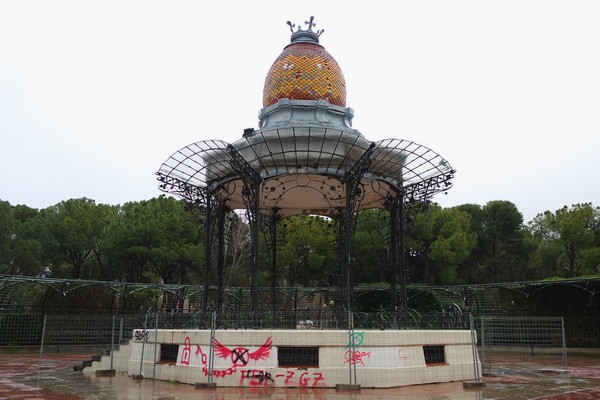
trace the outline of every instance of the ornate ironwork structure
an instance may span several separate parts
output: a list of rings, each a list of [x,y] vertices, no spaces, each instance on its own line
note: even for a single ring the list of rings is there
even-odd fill
[[[218,140],[205,140],[184,147],[167,159],[157,172],[160,190],[180,197],[206,211],[207,238],[213,232],[211,214],[214,209],[218,210],[222,222],[223,213],[244,209],[251,229],[252,249],[252,312],[258,312],[258,277],[261,270],[269,270],[272,293],[277,285],[276,256],[277,220],[294,215],[309,214],[332,218],[339,222],[340,274],[340,287],[345,293],[347,309],[352,309],[353,277],[352,272],[352,246],[357,213],[364,209],[385,208],[391,210],[392,270],[390,277],[395,309],[406,310],[405,270],[403,256],[404,202],[428,202],[436,194],[451,189],[454,171],[446,160],[429,148],[407,140],[389,139],[372,142],[351,126],[354,111],[346,106],[345,81],[337,62],[319,43],[321,31],[313,31],[314,24],[311,16],[306,31],[288,22],[292,33],[291,42],[274,62],[266,78],[263,94],[263,107],[259,115],[259,129],[245,129],[241,138],[231,144]],[[271,269],[263,268],[259,256],[260,230],[265,228],[271,240]],[[217,266],[219,291],[223,291],[223,230],[217,229],[218,256]],[[211,266],[211,244],[207,241],[205,279]],[[401,286],[400,303],[396,301],[396,284]],[[277,310],[276,297],[272,294],[271,309]]]
[[[228,329],[263,328],[293,329],[299,321],[311,320],[315,329],[345,329],[344,298],[337,287],[292,287],[271,289],[259,287],[259,297],[266,303],[275,294],[281,307],[274,321],[271,311],[260,311],[254,316],[247,312],[251,301],[250,289],[230,287],[219,291],[216,285],[209,286],[210,310],[203,310],[205,295],[203,286],[64,279],[7,275],[0,275],[0,345],[39,345],[45,316],[69,314],[74,317],[93,318],[94,335],[90,344],[97,344],[103,328],[99,321],[111,321],[114,314],[125,320],[125,334],[139,327],[149,309],[159,314],[161,329],[197,329],[210,327],[217,296],[222,296],[224,303],[220,326]],[[528,316],[564,317],[567,342],[568,347],[599,347],[600,343],[598,332],[600,311],[600,278],[519,282],[428,287],[424,286],[408,286],[408,299],[412,305],[399,321],[396,311],[382,308],[353,313],[356,329],[414,329],[443,328],[464,329],[465,325],[458,325],[468,313],[477,318],[488,315],[517,316],[522,319]],[[371,303],[385,302],[390,288],[384,285],[379,287],[354,287],[354,299],[357,304],[364,301]],[[81,330],[73,330],[66,337],[71,345],[80,339]],[[430,313],[432,300],[440,305],[436,312]],[[111,322],[106,327],[105,337],[111,338]],[[160,297],[169,297],[174,301],[164,302]]]

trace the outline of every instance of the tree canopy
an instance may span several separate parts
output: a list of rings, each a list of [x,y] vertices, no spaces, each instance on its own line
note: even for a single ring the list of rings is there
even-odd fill
[[[146,201],[130,202],[120,205],[104,205],[87,198],[71,199],[41,210],[0,201],[0,274],[63,278],[141,282],[203,284],[205,272],[214,284],[216,272],[210,268],[206,271],[204,217],[202,211],[172,197],[161,196]],[[539,214],[526,226],[517,207],[509,201],[495,200],[482,205],[468,204],[444,209],[435,203],[419,208],[407,208],[407,221],[404,239],[407,283],[435,285],[502,282],[596,275],[600,272],[600,209],[587,202]],[[337,244],[338,222],[322,217],[303,215],[286,218],[278,222],[276,282],[278,286],[339,286],[341,275]],[[353,275],[355,285],[389,281],[392,271],[389,213],[384,210],[365,210],[358,215],[353,245]],[[250,229],[242,216],[231,212],[224,223],[225,245],[225,286],[250,286]],[[261,285],[269,283],[268,249],[263,249]]]

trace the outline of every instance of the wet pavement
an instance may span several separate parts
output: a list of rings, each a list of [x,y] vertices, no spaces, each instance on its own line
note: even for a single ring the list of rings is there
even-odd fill
[[[600,359],[599,355],[569,357],[569,373],[548,368],[526,360],[505,362],[495,375],[484,377],[485,387],[476,389],[464,388],[462,382],[414,386],[390,389],[363,389],[359,392],[338,392],[334,389],[232,388],[200,389],[184,384],[147,380],[135,380],[125,374],[118,374],[114,377],[97,377],[75,371],[73,367],[92,357],[87,354],[45,354],[41,361],[37,354],[0,354],[0,399],[55,399],[60,400],[83,399],[123,399],[184,400],[188,399],[227,400],[263,399],[278,400],[326,400],[357,399],[364,400],[387,399],[432,400],[456,400],[461,399],[486,400],[517,399],[554,400],[575,400],[600,399]]]

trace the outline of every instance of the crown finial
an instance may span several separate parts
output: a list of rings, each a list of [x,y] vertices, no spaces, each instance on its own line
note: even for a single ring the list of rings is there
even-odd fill
[[[294,33],[293,29],[296,25],[292,23],[289,21],[287,21],[287,23],[289,26],[292,33],[292,34]]]
[[[306,30],[302,30],[300,26],[287,21],[287,25],[288,24],[292,33],[291,41],[292,43],[301,42],[306,42],[319,43],[319,39],[320,35],[325,31],[323,30],[312,31],[312,28],[317,26],[314,22],[314,16],[311,16],[309,20],[304,22],[308,27]],[[294,29],[297,25],[297,29],[295,32]]]
[[[311,16],[309,20],[310,21],[305,21],[305,24],[308,25],[308,30],[312,32],[312,28],[317,26],[316,25],[314,22],[313,24],[314,16]],[[323,30],[318,30],[315,32],[318,37],[325,31]]]
[[[312,32],[312,27],[316,27],[316,25],[314,22],[313,24],[314,16],[311,16],[309,20],[310,21],[305,21],[305,24],[308,25],[308,30],[311,30]]]

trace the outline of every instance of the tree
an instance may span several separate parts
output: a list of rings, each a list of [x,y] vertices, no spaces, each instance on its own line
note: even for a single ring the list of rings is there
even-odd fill
[[[318,285],[328,282],[328,276],[337,273],[337,265],[334,251],[331,246],[334,241],[333,231],[334,222],[321,217],[301,215],[286,218],[283,222],[282,231],[284,243],[279,247],[278,264],[283,276],[282,281],[282,286],[313,285]]]
[[[391,278],[391,258],[390,241],[391,237],[390,226],[390,212],[382,210],[365,210],[359,212],[354,239],[353,250],[353,255],[354,261],[353,266],[354,279],[355,283],[369,283],[388,282]]]
[[[594,208],[590,202],[581,204],[575,204],[569,208],[566,206],[553,213],[549,211],[537,215],[530,224],[531,232],[542,240],[560,244],[565,258],[565,277],[570,278],[579,275],[584,264],[583,259],[584,254],[591,260],[595,259],[594,253],[591,249],[597,245],[598,232],[600,228],[600,208]]]
[[[162,282],[166,284],[177,283],[186,283],[187,275],[192,269],[199,269],[203,260],[203,245],[198,242],[198,228],[191,212],[187,211],[184,202],[170,197],[160,196],[160,197],[141,203],[146,207],[145,212],[146,217],[144,221],[147,236],[150,240],[149,255],[149,261],[161,278]]]
[[[480,240],[485,252],[485,259],[484,264],[486,268],[487,275],[490,282],[506,281],[513,281],[517,279],[515,267],[522,264],[523,234],[522,230],[523,224],[523,216],[511,201],[497,200],[488,202],[482,209],[483,213],[483,230]]]
[[[488,202],[482,207],[472,204],[461,205],[457,208],[471,215],[471,230],[477,237],[477,244],[469,258],[465,261],[462,279],[464,283],[479,282],[513,281],[531,276],[532,272],[524,267],[528,264],[529,254],[535,249],[533,241],[524,241],[523,217],[514,204],[508,201],[497,200]]]
[[[477,238],[476,244],[468,258],[467,258],[458,271],[458,280],[462,283],[469,283],[480,282],[484,280],[483,267],[482,267],[485,256],[486,249],[482,240],[480,240],[484,235],[484,216],[482,207],[480,205],[468,203],[455,207],[459,210],[469,214],[471,223],[470,230]]]
[[[112,268],[116,268],[121,271],[122,279],[135,282],[158,282],[166,284],[199,284],[197,277],[203,263],[203,245],[200,241],[198,224],[194,209],[188,207],[186,203],[170,197],[161,196],[145,201],[125,203],[120,209],[117,218],[113,220],[106,230],[105,246],[107,258]],[[179,297],[168,291],[162,293],[162,308],[169,310],[179,309],[185,306],[179,302]]]
[[[2,271],[12,271],[13,268],[12,263],[12,246],[14,231],[14,222],[11,204],[5,201],[0,201],[0,266]]]
[[[144,274],[150,258],[149,249],[152,245],[152,235],[148,234],[147,227],[145,222],[148,218],[144,204],[139,202],[126,202],[119,210],[116,218],[111,221],[106,229],[103,241],[104,245],[104,251],[107,261],[114,273],[114,279],[123,280],[129,282],[144,282]]]
[[[426,210],[416,215],[412,229],[407,234],[408,253],[412,259],[411,278],[417,282],[422,282],[430,285],[455,283],[458,268],[469,256],[476,243],[476,235],[470,230],[471,226],[470,215],[456,208],[442,209],[438,204],[433,204]]]
[[[46,232],[44,228],[40,226],[39,211],[24,205],[18,205],[13,207],[13,212],[15,227],[13,241],[13,270],[10,274],[21,274],[31,276],[42,276],[45,274],[47,265],[45,265],[47,260],[44,253],[43,242]]]
[[[152,266],[164,284],[179,283],[186,283],[188,273],[199,268],[203,259],[203,245],[198,242],[198,228],[191,211],[187,209],[185,203],[170,197],[162,196],[146,201],[126,203],[121,210],[120,217],[109,229],[109,240],[111,259],[121,265],[128,265],[127,278],[141,280],[147,265]]]
[[[42,242],[47,239],[45,226],[40,219],[38,210],[22,205],[10,206],[8,202],[0,202],[0,272],[11,275],[44,276],[47,269],[47,261]]]
[[[66,260],[71,267],[71,278],[80,279],[84,266],[93,260],[95,255],[97,260],[100,256],[99,241],[104,229],[108,224],[108,220],[110,206],[96,205],[95,201],[84,198],[63,201],[45,210],[46,225],[58,246],[59,251],[64,255]],[[89,276],[94,279],[98,277]]]
[[[237,214],[231,213],[230,217],[226,219],[225,230],[226,237],[224,253],[225,258],[224,262],[226,271],[226,280],[225,287],[236,286],[249,286],[251,281],[249,269],[249,259],[251,252],[251,241],[249,225],[242,220]]]

